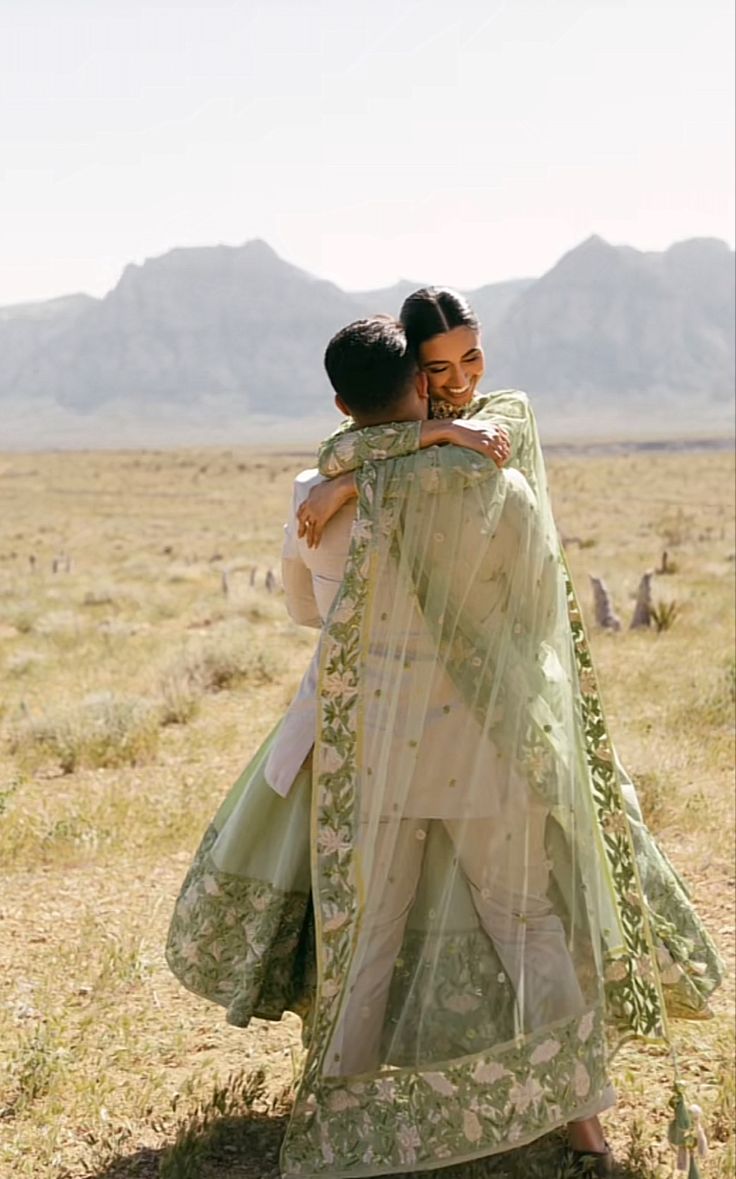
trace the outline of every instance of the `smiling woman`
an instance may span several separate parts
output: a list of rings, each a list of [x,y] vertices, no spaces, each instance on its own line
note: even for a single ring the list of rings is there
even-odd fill
[[[481,343],[479,320],[466,300],[458,292],[445,288],[432,287],[416,291],[405,300],[400,315],[407,337],[407,341],[419,360],[422,371],[427,374],[433,417],[453,417],[472,398],[484,372],[485,359]]]

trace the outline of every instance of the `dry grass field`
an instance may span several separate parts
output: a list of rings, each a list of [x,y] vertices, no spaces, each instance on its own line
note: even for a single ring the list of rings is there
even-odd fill
[[[276,1179],[278,1148],[299,1055],[298,1020],[229,1029],[220,1010],[187,994],[167,972],[162,949],[171,907],[195,846],[220,799],[290,699],[308,659],[314,636],[289,622],[280,593],[264,586],[267,569],[278,570],[280,530],[294,475],[308,455],[219,450],[0,456],[0,860],[2,864],[0,1014],[0,1179],[134,1179]],[[649,822],[684,875],[726,958],[733,966],[734,483],[732,458],[724,451],[559,456],[549,461],[556,512],[584,606],[591,605],[589,572],[605,578],[625,626],[619,634],[591,632],[611,729],[625,763],[637,781]],[[614,1074],[622,1100],[606,1126],[627,1179],[659,1179],[672,1173],[672,1154],[665,1142],[671,1065],[660,1050],[630,1046],[617,1057]],[[674,1025],[682,1072],[705,1112],[713,1147],[704,1175],[726,1179],[734,1175],[733,972],[706,1022]],[[660,632],[628,632],[633,592],[643,570],[657,566],[666,548],[674,571],[655,577],[655,600],[678,604],[673,624]],[[451,1174],[556,1179],[557,1142]]]

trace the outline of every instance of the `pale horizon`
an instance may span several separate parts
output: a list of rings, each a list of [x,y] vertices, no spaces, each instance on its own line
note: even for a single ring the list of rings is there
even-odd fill
[[[1,306],[84,293],[99,297],[114,289],[126,265],[179,248],[242,244],[261,237],[286,261],[352,292],[390,286],[401,278],[450,284],[468,290],[518,277],[538,277],[593,233],[614,244],[657,253],[686,238],[716,238],[734,245],[734,14],[730,0],[645,0],[635,7],[608,0],[560,0],[552,7],[539,0],[460,0],[450,8],[440,0],[375,1],[368,10],[336,0],[251,0],[246,4],[181,0],[175,10],[163,0],[27,0],[21,7],[2,0],[0,143],[3,161]]]

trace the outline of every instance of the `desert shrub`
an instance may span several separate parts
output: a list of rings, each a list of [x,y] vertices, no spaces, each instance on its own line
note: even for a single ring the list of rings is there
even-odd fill
[[[70,610],[57,610],[45,614],[38,618],[34,626],[35,632],[48,637],[76,637],[84,627],[85,623],[82,616]]]
[[[629,1130],[629,1139],[626,1145],[626,1151],[623,1161],[625,1168],[624,1174],[632,1179],[656,1179],[662,1173],[658,1166],[656,1144],[651,1127],[647,1125],[645,1119],[635,1116]]]
[[[685,512],[681,506],[674,510],[668,509],[660,518],[658,527],[660,534],[667,545],[671,547],[682,545],[692,538],[694,532],[696,521],[692,513]]]
[[[246,680],[262,683],[271,682],[278,677],[280,667],[272,652],[262,649],[243,639],[234,640],[226,635],[216,636],[204,646],[195,658],[197,670],[206,691],[215,691],[230,687]]]
[[[159,1172],[161,1179],[199,1179],[206,1164],[242,1152],[247,1144],[252,1150],[260,1123],[289,1110],[285,1094],[274,1097],[267,1096],[264,1070],[259,1070],[253,1073],[232,1075],[222,1084],[215,1084],[210,1095],[201,1098],[196,1105],[178,1124],[174,1141],[162,1158]]]
[[[667,601],[661,600],[653,605],[650,609],[650,617],[654,624],[658,633],[668,630],[672,627],[679,613],[679,604],[674,600]]]
[[[204,580],[211,579],[212,573],[208,566],[198,563],[190,564],[172,564],[166,572],[166,580],[171,584],[177,584],[196,583]]]
[[[118,608],[132,601],[135,605],[135,597],[126,589],[120,586],[100,584],[84,593],[80,603],[85,607],[93,607],[110,606]]]
[[[232,615],[244,618],[251,623],[272,623],[277,620],[282,620],[284,613],[283,603],[278,596],[267,594],[260,590],[256,590],[248,586],[237,585],[231,600],[230,609]]]
[[[8,808],[8,802],[16,791],[19,784],[19,779],[14,778],[0,787],[0,817],[4,814]]]
[[[45,852],[52,848],[66,847],[79,848],[97,848],[101,842],[109,840],[109,833],[100,830],[95,824],[91,816],[80,812],[80,810],[72,810],[62,816],[46,823],[45,828],[39,832],[39,845]]]
[[[225,628],[209,637],[199,645],[186,651],[168,667],[162,679],[162,685],[167,683],[169,692],[197,693],[218,691],[232,687],[245,681],[251,681],[257,684],[272,682],[281,674],[282,668],[279,660],[272,651],[261,647],[252,636],[240,628]]]
[[[8,675],[12,677],[19,678],[31,672],[40,665],[46,662],[45,657],[39,652],[21,650],[10,655],[7,659],[5,665],[5,670]]]
[[[282,673],[281,663],[273,653],[261,647],[239,628],[225,628],[186,650],[165,667],[158,681],[156,706],[160,725],[185,724],[197,715],[203,694],[228,689],[248,681],[257,684],[272,682]]]
[[[736,718],[736,660],[732,657],[727,664],[713,670],[712,678],[708,688],[687,702],[687,707],[683,709],[682,723],[689,728],[702,733],[709,726],[713,734],[721,729],[731,734]]]
[[[48,1021],[36,1025],[21,1037],[9,1061],[9,1072],[15,1091],[9,1108],[12,1113],[19,1113],[47,1093],[58,1073],[66,1067],[67,1054],[59,1045],[56,1028]]]
[[[38,612],[33,603],[27,601],[15,602],[12,606],[3,609],[2,616],[3,623],[12,626],[21,634],[28,634],[34,629],[34,625]]]
[[[144,622],[130,622],[115,618],[107,618],[98,624],[97,632],[107,640],[124,639],[149,631],[151,626]]]
[[[11,749],[12,753],[45,755],[55,759],[66,774],[82,766],[105,767],[139,763],[150,759],[157,750],[159,721],[155,708],[143,698],[119,696],[113,693],[101,693],[86,697],[76,706],[49,712],[40,717],[28,717],[17,724],[11,735]]]
[[[158,710],[160,723],[164,725],[177,724],[185,724],[197,714],[203,689],[196,676],[190,675],[190,669],[185,665],[173,666],[162,675],[159,682]]]

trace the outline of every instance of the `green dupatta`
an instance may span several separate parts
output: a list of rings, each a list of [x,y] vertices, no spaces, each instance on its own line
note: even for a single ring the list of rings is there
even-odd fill
[[[312,821],[312,875],[317,932],[318,981],[310,1046],[281,1158],[284,1176],[381,1175],[467,1160],[529,1141],[584,1111],[606,1086],[606,1033],[665,1036],[663,996],[622,798],[605,729],[581,708],[564,570],[561,565],[532,418],[524,445],[529,481],[470,453],[447,447],[360,467],[357,519],[346,574],[323,633]],[[519,990],[539,987],[523,954],[533,953],[535,854],[522,876],[498,843],[490,843],[488,888],[473,894],[464,865],[478,832],[502,832],[520,848],[531,846],[534,818],[545,814],[544,856],[549,869],[549,920],[562,935],[568,993],[521,1009]],[[384,929],[384,908],[412,844],[401,836],[425,812],[418,833],[427,847],[398,953],[380,1039],[373,1059],[354,1050],[363,1017],[375,1018],[374,1007],[354,1005]],[[508,906],[496,928],[513,929],[517,947],[527,937],[519,968],[482,918],[484,892],[488,905]],[[549,974],[557,974],[560,941],[549,928]],[[457,815],[444,822],[452,786],[464,788]],[[416,803],[415,794],[427,780],[434,786]],[[377,849],[387,843],[395,850],[387,860]],[[423,760],[424,743],[432,744],[433,758]],[[463,782],[452,777],[454,765],[462,766]],[[447,723],[447,741],[434,739]]]
[[[345,579],[325,629],[320,674],[320,714],[313,783],[306,769],[286,800],[274,797],[262,775],[272,736],[236,783],[205,836],[176,906],[166,955],[183,984],[226,1007],[230,1021],[244,1025],[253,1014],[275,1019],[286,1008],[303,1012],[313,996],[305,1068],[282,1153],[284,1176],[368,1176],[432,1168],[518,1146],[582,1112],[603,1088],[609,1049],[628,1035],[664,1036],[663,989],[695,1011],[720,977],[717,958],[671,868],[650,858],[643,824],[629,816],[572,587],[561,562],[533,420],[523,395],[508,393],[483,403],[509,424],[528,483],[499,475],[484,459],[448,448],[389,462],[363,462],[357,521]],[[491,751],[498,761],[488,797],[473,812],[469,827],[500,826],[519,781],[531,808],[545,808],[551,903],[563,929],[580,992],[569,1012],[531,1020],[520,1008],[513,981],[479,917],[458,859],[463,837],[448,838],[446,815],[417,820],[417,808],[442,810],[417,789],[416,760],[434,739],[436,715],[460,717],[458,749],[475,748],[475,758],[461,764],[483,800],[482,771]],[[342,1070],[335,1049],[343,1037],[383,884],[374,863],[377,834],[419,822],[424,833],[424,860],[393,971],[377,1062],[359,1073]],[[418,437],[414,424],[387,428],[370,443],[381,460]],[[344,461],[369,445],[355,433],[336,440]],[[645,880],[658,903],[647,903],[641,885],[642,847],[647,854]],[[310,884],[317,926],[317,982],[314,973]]]
[[[612,751],[612,770],[597,773],[599,793],[605,799],[605,779],[615,778],[624,802],[627,826],[635,851],[636,864],[650,926],[655,932],[658,965],[669,1015],[681,1018],[703,1018],[709,1016],[708,999],[724,978],[725,967],[692,902],[686,885],[644,823],[633,782],[613,749],[607,730],[596,674],[577,596],[562,547],[558,544],[566,585],[569,624],[574,640],[582,712],[591,749],[603,735]],[[452,416],[500,425],[507,430],[512,447],[508,465],[521,471],[533,487],[541,487],[548,503],[549,491],[534,415],[525,392],[508,389],[478,396]],[[361,465],[415,453],[419,450],[421,422],[407,422],[357,429],[348,419],[320,446],[319,470],[329,478],[358,469]]]

